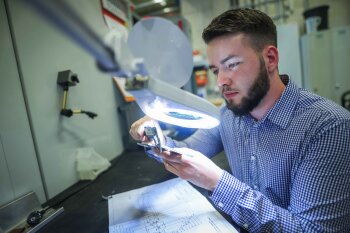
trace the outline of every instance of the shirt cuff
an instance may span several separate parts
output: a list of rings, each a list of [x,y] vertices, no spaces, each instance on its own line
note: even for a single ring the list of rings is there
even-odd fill
[[[166,146],[170,147],[171,148],[177,147],[174,140],[171,138],[167,136],[164,138],[166,139],[165,142]]]
[[[218,184],[212,193],[208,193],[215,206],[216,206],[221,210],[226,213],[230,215],[232,215],[238,201],[241,196],[246,189],[246,185],[241,182],[230,174],[228,172],[224,171]]]

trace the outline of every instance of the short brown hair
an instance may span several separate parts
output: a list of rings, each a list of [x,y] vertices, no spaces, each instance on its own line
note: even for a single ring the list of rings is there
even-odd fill
[[[249,42],[253,49],[259,52],[267,45],[273,45],[277,47],[277,36],[276,27],[272,20],[269,16],[262,12],[258,10],[245,8],[236,9],[228,10],[212,20],[212,22],[203,30],[202,37],[205,43],[207,44],[214,39],[220,36],[243,33],[245,35],[249,38]]]

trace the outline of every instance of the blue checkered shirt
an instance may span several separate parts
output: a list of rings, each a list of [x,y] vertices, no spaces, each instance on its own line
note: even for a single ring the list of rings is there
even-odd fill
[[[330,101],[298,87],[287,77],[281,77],[286,87],[281,97],[263,119],[257,122],[249,116],[238,117],[225,107],[221,108],[221,124],[216,128],[208,130],[199,130],[189,138],[181,142],[177,142],[167,138],[168,146],[187,147],[198,151],[209,157],[213,157],[224,149],[232,172],[224,172],[216,188],[211,195],[212,202],[220,209],[231,216],[236,223],[251,232],[350,232],[350,112]]]

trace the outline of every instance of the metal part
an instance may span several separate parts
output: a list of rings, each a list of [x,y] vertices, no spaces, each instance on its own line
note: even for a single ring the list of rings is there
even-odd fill
[[[28,230],[28,233],[34,233],[41,229],[43,227],[54,219],[55,217],[64,212],[64,208],[62,207],[56,210],[50,209],[49,208],[46,212],[42,220],[39,224]]]
[[[68,90],[64,90],[63,97],[62,109],[66,109],[67,104],[67,100]]]
[[[40,203],[35,193],[31,192],[15,200],[0,207],[0,229],[4,230],[4,232],[6,232],[15,227],[24,220],[26,219],[29,214],[33,211],[41,208]]]
[[[9,232],[13,230],[19,229],[23,232],[33,233],[37,231],[51,221],[58,215],[64,211],[64,208],[62,207],[58,209],[47,208],[43,211],[39,201],[35,193],[31,192],[11,202],[0,207],[0,232]],[[35,227],[30,228],[27,222],[27,216],[34,212],[39,212],[37,211],[42,211],[43,215],[39,223]]]
[[[165,145],[162,145],[161,147],[163,151],[168,151],[174,154],[180,154],[182,153],[178,151],[177,148],[171,148]],[[145,143],[137,143],[137,145],[141,146],[148,150],[149,149],[155,148],[159,149],[158,148],[157,146]],[[192,155],[191,157],[193,157]]]
[[[157,131],[156,127],[147,127],[147,126],[143,129],[145,129],[145,135],[151,142],[152,140],[154,144],[161,153],[162,151],[162,147],[160,139],[158,134]]]
[[[62,108],[60,112],[60,114],[64,116],[69,117],[73,116],[75,114],[85,114],[92,119],[94,119],[94,117],[97,117],[97,114],[93,112],[79,109],[74,110],[70,109],[67,109],[67,107],[68,91],[70,86],[75,86],[79,81],[77,74],[72,73],[70,70],[66,70],[58,73],[57,84],[61,86],[62,86],[63,90],[64,90],[63,97]]]

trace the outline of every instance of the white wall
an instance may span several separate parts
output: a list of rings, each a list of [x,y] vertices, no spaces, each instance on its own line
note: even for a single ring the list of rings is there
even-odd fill
[[[209,24],[214,17],[225,11],[229,9],[229,0],[220,0],[216,1],[210,0],[181,0],[181,13],[189,22],[192,28],[192,44],[193,50],[199,50],[203,53],[205,53],[206,46],[201,37],[203,29]]]
[[[18,51],[20,68],[23,75],[24,88],[27,98],[29,109],[28,113],[32,121],[34,138],[38,149],[38,160],[41,165],[46,189],[49,199],[78,181],[75,159],[75,149],[79,147],[92,147],[100,154],[110,160],[121,154],[124,149],[122,144],[120,119],[117,111],[116,94],[117,90],[110,76],[102,73],[96,67],[95,60],[73,42],[67,38],[35,13],[20,0],[8,0],[14,32],[14,38]],[[80,82],[77,86],[70,88],[68,96],[68,108],[89,110],[97,113],[98,117],[92,120],[85,115],[78,115],[68,118],[59,115],[62,99],[63,89],[56,84],[58,71],[69,69],[78,75]],[[99,1],[91,0],[78,0],[74,1],[67,1],[88,23],[100,35],[107,33],[107,28],[104,24],[101,13]]]

